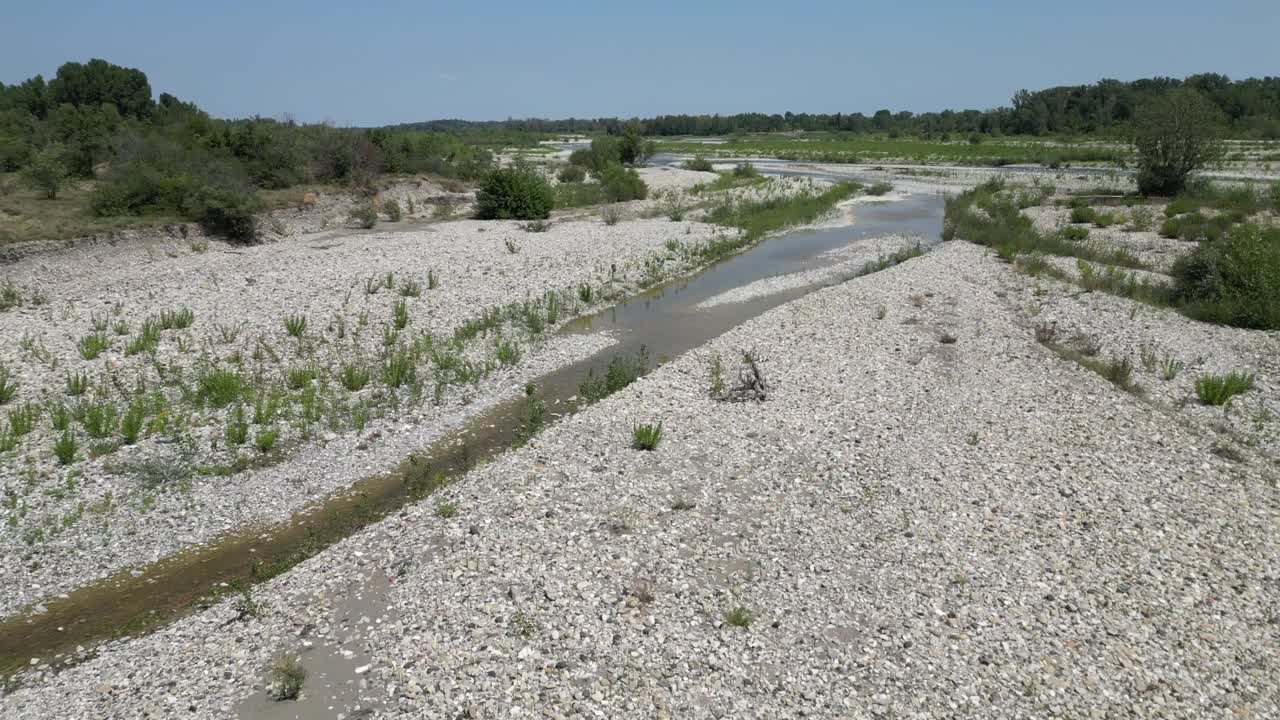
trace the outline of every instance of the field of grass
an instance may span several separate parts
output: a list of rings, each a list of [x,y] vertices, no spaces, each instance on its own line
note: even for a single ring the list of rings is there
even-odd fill
[[[975,144],[966,139],[943,141],[916,138],[827,133],[754,135],[730,138],[724,144],[711,144],[686,140],[660,141],[657,148],[662,152],[718,157],[741,156],[760,156],[780,159],[840,163],[906,161],[920,163],[948,163],[995,166],[1019,163],[1031,163],[1055,167],[1071,164],[1118,164],[1126,162],[1131,153],[1126,147],[1116,143],[1012,137],[985,140]]]

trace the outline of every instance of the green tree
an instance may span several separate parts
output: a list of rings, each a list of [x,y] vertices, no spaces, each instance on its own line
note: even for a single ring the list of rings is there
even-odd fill
[[[61,144],[51,143],[33,154],[28,165],[23,171],[23,178],[30,187],[38,191],[48,199],[55,199],[60,189],[68,176],[68,170],[64,161],[65,149]]]
[[[640,127],[637,123],[631,123],[625,130],[617,145],[619,161],[629,165],[636,165],[645,163],[655,152],[655,144],[651,141],[644,141]]]
[[[48,85],[50,103],[54,106],[65,103],[78,107],[95,107],[107,102],[114,105],[121,116],[133,118],[146,118],[150,114],[153,103],[151,89],[146,75],[140,70],[118,66],[100,59],[92,59],[88,63],[68,62],[59,67],[55,77]]]
[[[481,219],[518,219],[527,220],[548,218],[554,203],[554,194],[548,182],[534,170],[524,166],[517,166],[493,170],[483,178],[476,196],[477,217]]]
[[[1221,132],[1222,115],[1220,111],[1200,93],[1192,89],[1178,88],[1152,98],[1139,107],[1134,122],[1133,143],[1138,153],[1138,168],[1137,179],[1139,190],[1144,195],[1174,195],[1183,190],[1190,174],[1219,160],[1223,155]]]

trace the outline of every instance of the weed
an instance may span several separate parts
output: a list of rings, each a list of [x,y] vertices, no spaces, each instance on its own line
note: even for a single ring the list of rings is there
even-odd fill
[[[877,320],[883,320],[887,315],[887,307],[884,305],[879,305],[875,311],[873,316]]]
[[[546,425],[546,408],[544,403],[536,394],[536,388],[531,382],[525,385],[524,401],[520,414],[520,421],[514,433],[513,446],[520,447],[526,444]]]
[[[420,297],[422,290],[422,288],[420,283],[412,279],[407,279],[401,282],[399,290],[400,294],[405,297]]]
[[[194,318],[194,312],[188,308],[180,308],[172,310],[167,309],[160,312],[157,322],[162,330],[183,329],[189,328],[193,324]]]
[[[360,365],[352,364],[344,364],[341,369],[339,376],[341,384],[349,391],[355,392],[363,389],[367,384],[370,378],[370,373],[368,369]]]
[[[560,314],[560,304],[559,297],[553,292],[548,292],[546,299],[546,318],[548,326],[555,326],[558,322]]]
[[[126,319],[121,318],[112,325],[112,330],[115,335],[120,336],[127,336],[130,332],[130,327]]]
[[[393,324],[397,330],[402,330],[407,327],[409,320],[409,314],[408,307],[405,301],[401,300],[396,303],[393,310]]]
[[[594,293],[592,287],[589,283],[583,282],[578,285],[577,290],[578,299],[585,304],[589,304],[592,302]]]
[[[507,253],[513,255],[518,253],[520,249],[518,245],[515,240],[511,239],[506,239],[504,242]]]
[[[661,421],[656,424],[636,424],[633,426],[632,441],[633,449],[649,451],[655,450],[662,438],[663,432],[663,425]]]
[[[1185,366],[1182,361],[1171,357],[1166,357],[1160,364],[1161,375],[1165,381],[1173,381],[1181,372]]]
[[[284,323],[285,328],[288,334],[295,338],[301,339],[306,332],[307,324],[307,316],[299,314],[297,315],[291,315],[285,318]]]
[[[892,191],[893,187],[892,185],[886,182],[879,182],[872,185],[865,190],[865,194],[871,196],[882,196]]]
[[[364,202],[352,208],[349,213],[349,219],[353,221],[360,227],[364,229],[371,229],[376,226],[378,219],[378,215],[376,210],[370,202]]]
[[[1246,392],[1254,386],[1255,374],[1233,371],[1225,375],[1204,375],[1196,379],[1195,387],[1198,398],[1206,405],[1217,406],[1225,405],[1233,396]]]
[[[243,405],[237,405],[229,420],[223,436],[228,446],[238,446],[243,444],[248,440],[249,426],[245,414]]]
[[[553,224],[547,220],[533,220],[520,225],[521,229],[530,233],[540,233],[549,231]]]
[[[1042,323],[1037,324],[1034,328],[1034,333],[1036,341],[1042,344],[1049,344],[1055,341],[1057,333],[1057,328],[1056,323]]]
[[[648,372],[648,351],[642,346],[634,359],[616,355],[612,357],[603,377],[596,376],[593,368],[589,370],[587,378],[580,384],[579,395],[584,402],[593,403],[626,387]]]
[[[269,453],[276,445],[278,438],[278,432],[273,429],[262,429],[257,432],[255,436],[255,447],[263,454]]]
[[[295,701],[299,698],[307,676],[307,671],[298,658],[290,654],[283,654],[274,660],[270,668],[271,674],[275,684],[273,691],[273,697],[278,701]]]
[[[364,284],[365,295],[374,295],[381,289],[382,285],[379,279],[370,277],[365,279]]]
[[[1082,241],[1088,238],[1090,231],[1087,227],[1083,227],[1079,225],[1069,225],[1061,229],[1061,235],[1064,239],[1074,241]]]
[[[1244,463],[1247,459],[1242,451],[1224,440],[1213,444],[1210,450],[1211,454],[1236,463]]]
[[[383,381],[388,387],[395,388],[410,384],[416,379],[416,364],[411,353],[402,350],[388,355],[383,366]]]
[[[516,611],[513,615],[510,621],[510,632],[516,636],[527,639],[532,637],[537,632],[538,628],[536,621],[522,611]]]
[[[435,507],[435,515],[440,518],[445,519],[453,518],[457,514],[458,508],[456,504],[449,502],[440,502]]]
[[[754,619],[753,615],[749,610],[744,607],[738,606],[727,611],[724,615],[724,622],[730,626],[742,628],[748,628]]]
[[[215,408],[222,408],[228,406],[242,395],[244,384],[243,379],[237,371],[215,369],[202,373],[197,379],[197,398]]]
[[[519,346],[513,342],[502,340],[497,340],[495,354],[499,363],[504,366],[513,366],[519,363],[521,356],[521,351]]]
[[[115,431],[118,421],[118,412],[113,404],[104,399],[93,402],[82,402],[78,410],[79,420],[90,437],[96,439],[102,439],[110,436]]]
[[[91,383],[89,376],[85,373],[79,373],[77,374],[69,373],[66,377],[66,394],[70,396],[80,396],[86,393],[90,387]]]
[[[74,462],[78,449],[78,444],[69,427],[64,430],[60,438],[55,442],[53,447],[54,453],[60,465],[68,465]]]
[[[399,222],[402,218],[402,210],[398,202],[394,199],[388,199],[383,204],[383,211],[387,216],[389,222]]]
[[[93,360],[110,347],[110,342],[106,335],[101,333],[97,333],[81,337],[77,343],[77,347],[80,355],[86,360]]]
[[[125,353],[127,357],[144,352],[153,352],[157,349],[160,339],[161,327],[155,320],[148,319],[143,322],[140,331],[126,344]]]
[[[66,431],[70,426],[72,418],[71,412],[63,404],[59,403],[51,406],[50,417],[51,425],[55,431],[62,432]]]
[[[131,445],[137,442],[141,435],[145,424],[147,406],[145,402],[135,400],[126,412],[121,422],[121,434],[125,445]]]
[[[23,436],[34,430],[40,413],[39,407],[33,403],[28,403],[11,409],[8,413],[9,421],[9,430],[15,438]]]
[[[710,363],[710,393],[713,398],[719,398],[723,396],[725,389],[725,384],[721,357],[718,352],[712,355]]]
[[[623,212],[621,208],[615,205],[609,205],[601,210],[601,218],[606,226],[613,226],[618,224],[623,218]]]

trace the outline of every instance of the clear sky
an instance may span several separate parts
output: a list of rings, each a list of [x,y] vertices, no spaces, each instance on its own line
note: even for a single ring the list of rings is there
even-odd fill
[[[778,0],[620,2],[561,0],[418,1],[64,0],[53,2],[7,1],[1,13],[9,29],[0,48],[0,82],[13,83],[38,73],[51,77],[61,62],[99,57],[147,72],[155,92],[170,92],[222,117],[291,113],[303,121],[331,120],[341,125],[378,125],[438,118],[587,117],[755,111],[870,112],[883,108],[918,111],[1005,105],[1016,90],[1116,79],[1219,71],[1234,78],[1280,74],[1280,0],[1053,1],[1029,0],[877,2]]]

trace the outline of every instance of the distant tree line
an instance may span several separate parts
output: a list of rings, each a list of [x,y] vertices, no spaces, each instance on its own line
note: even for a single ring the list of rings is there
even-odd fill
[[[1012,106],[985,110],[950,110],[922,113],[882,109],[869,116],[862,113],[811,114],[807,113],[712,115],[665,115],[639,121],[643,134],[653,136],[694,135],[726,135],[745,132],[824,131],[935,136],[946,133],[1004,135],[1127,134],[1138,108],[1147,100],[1176,88],[1191,88],[1201,93],[1222,113],[1233,136],[1280,139],[1280,77],[1252,78],[1235,82],[1220,74],[1200,74],[1181,79],[1158,77],[1127,82],[1106,79],[1090,85],[1056,87],[1037,91],[1020,90],[1012,99]],[[572,118],[559,120],[531,119],[477,122],[442,120],[409,124],[400,127],[443,132],[488,131],[622,135],[630,121],[614,118],[581,119]]]
[[[215,119],[194,105],[163,92],[156,101],[145,73],[96,59],[86,63],[70,62],[61,66],[52,80],[37,76],[11,86],[0,84],[0,171],[19,171],[45,196],[54,197],[67,178],[97,178],[89,204],[100,215],[178,214],[235,236],[253,235],[253,214],[264,207],[261,191],[311,183],[339,184],[368,189],[381,173],[428,173],[468,179],[480,176],[492,166],[492,153],[453,134],[391,129],[352,129],[257,117],[234,120]],[[520,139],[497,136],[487,140],[505,142]]]

